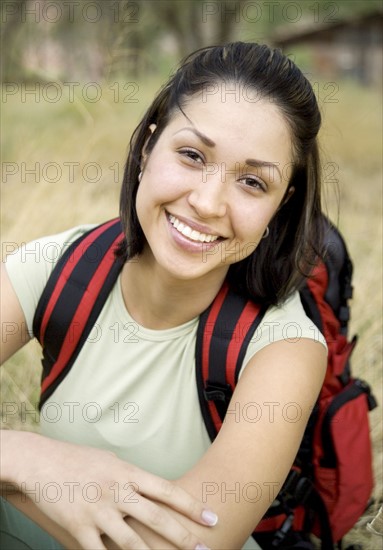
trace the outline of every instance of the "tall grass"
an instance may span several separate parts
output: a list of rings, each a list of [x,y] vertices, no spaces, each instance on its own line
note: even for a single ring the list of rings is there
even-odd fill
[[[93,103],[85,100],[79,87],[72,102],[67,101],[68,93],[58,102],[44,101],[43,96],[38,103],[31,95],[22,96],[22,91],[8,96],[3,106],[2,133],[3,137],[2,218],[2,254],[17,244],[44,235],[52,234],[77,224],[103,221],[118,214],[118,195],[129,137],[161,81],[136,82],[136,93],[132,96],[132,88],[123,90],[124,82],[104,84],[100,100]],[[364,89],[348,82],[337,82],[336,103],[326,102],[326,94],[318,93],[324,117],[324,124],[321,134],[321,145],[324,163],[324,208],[345,236],[354,265],[354,296],[352,306],[351,333],[359,333],[359,342],[352,359],[353,372],[371,384],[378,401],[382,403],[382,184],[381,176],[382,120],[380,95],[377,90]],[[5,364],[1,375],[3,410],[2,425],[22,429],[38,429],[37,414],[32,411],[37,401],[40,374],[39,353],[36,344],[30,343]],[[374,496],[377,502],[382,499],[382,434],[381,407],[370,414],[374,453],[375,487]],[[349,542],[363,542],[365,548],[375,549],[378,541],[364,529],[365,518],[346,538]],[[27,172],[37,167],[37,175]],[[61,169],[62,175],[53,182]],[[323,92],[324,83],[317,89]]]
[[[332,219],[337,222],[345,237],[354,265],[354,292],[350,332],[358,334],[359,341],[352,357],[352,367],[354,374],[368,380],[380,406],[370,413],[371,436],[373,440],[375,484],[374,497],[376,502],[346,538],[346,542],[362,544],[364,549],[376,550],[380,544],[377,537],[368,533],[364,527],[382,500],[382,470],[383,464],[381,406],[383,402],[382,387],[382,155],[382,108],[379,91],[360,88],[348,82],[339,82],[339,103],[323,105],[325,121],[321,136],[322,150],[325,162],[335,163],[337,171],[335,178],[328,177],[324,187],[324,202]],[[329,163],[327,173],[334,167]]]

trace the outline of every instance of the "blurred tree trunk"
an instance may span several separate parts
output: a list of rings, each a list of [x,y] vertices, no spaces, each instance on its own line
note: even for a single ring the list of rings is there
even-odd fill
[[[239,22],[241,17],[241,8],[246,0],[214,0],[210,2],[203,0],[156,0],[148,2],[144,0],[143,2],[147,9],[151,8],[167,30],[176,40],[179,55],[183,57],[189,53],[206,45],[221,44],[232,40],[235,24]]]
[[[21,60],[24,43],[21,36],[22,30],[20,22],[21,20],[20,14],[26,5],[27,0],[16,0],[12,3],[1,3],[1,18],[0,33],[1,55],[1,81],[17,81],[21,78],[23,73]]]

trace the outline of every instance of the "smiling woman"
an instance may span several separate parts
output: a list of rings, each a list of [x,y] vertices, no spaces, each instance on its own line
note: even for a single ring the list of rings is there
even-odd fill
[[[197,282],[199,291],[214,298],[225,279],[229,266],[249,256],[256,248],[287,192],[290,179],[293,154],[290,130],[276,106],[264,99],[253,103],[230,96],[224,103],[220,95],[208,96],[204,102],[200,94],[190,99],[182,110],[175,112],[148,155],[144,152],[142,156],[140,182],[137,192],[136,203],[137,214],[146,241],[140,256],[141,262],[147,258],[147,279],[143,280],[142,263],[127,263],[125,274],[129,285],[136,287],[138,280],[148,288],[153,284],[153,274],[171,279],[174,288],[181,279],[184,292],[186,283],[192,289]],[[191,292],[186,292],[177,325],[188,320],[190,309],[185,303]],[[287,167],[285,180],[269,166]],[[149,128],[152,140],[158,127],[152,123]],[[250,160],[255,153],[260,160],[256,162]],[[146,319],[146,325],[152,326],[151,319]],[[291,185],[288,193],[293,193],[294,189]]]
[[[124,236],[116,251],[115,261],[124,265],[97,318],[98,338],[88,338],[66,376],[62,375],[41,408],[41,435],[9,431],[3,434],[2,480],[15,490],[8,498],[24,515],[5,502],[4,547],[33,548],[136,548],[225,549],[259,547],[250,535],[272,501],[268,489],[252,498],[248,487],[281,486],[291,466],[325,373],[326,351],[323,339],[314,332],[300,302],[298,288],[318,253],[315,243],[320,242],[320,189],[317,141],[320,117],[313,90],[298,68],[278,51],[261,45],[238,43],[206,48],[189,56],[156,97],[132,137],[121,192],[120,210]],[[300,413],[295,422],[286,422],[282,414],[270,420],[265,414],[255,423],[244,414],[228,414],[217,437],[211,443],[203,418],[197,394],[195,352],[199,319],[224,287],[268,309],[256,333],[248,342],[231,405],[242,412],[255,403],[298,403]],[[41,295],[59,259],[30,257],[25,263],[22,250],[10,256],[2,273],[2,320],[27,327],[27,335],[12,334],[2,346],[3,361],[33,336],[33,319]],[[83,226],[38,241],[42,250],[53,241],[61,251],[91,228]],[[47,487],[53,483],[61,489],[61,499],[31,498],[30,487]],[[299,325],[301,338],[286,341],[284,329],[292,323]],[[135,421],[121,421],[121,413],[134,403]],[[89,420],[90,404],[96,405],[97,418]],[[228,498],[226,488],[237,487],[235,498]],[[52,407],[61,413],[50,421]]]
[[[299,285],[310,270],[321,241],[320,171],[317,136],[322,121],[314,92],[308,81],[290,59],[264,45],[237,43],[219,48],[207,48],[190,55],[156,97],[133,135],[121,193],[121,217],[128,237],[119,250],[125,259],[142,252],[145,240],[142,228],[138,222],[135,202],[140,173],[144,167],[145,158],[152,150],[165,129],[169,135],[168,124],[174,126],[175,139],[182,137],[184,141],[178,144],[181,153],[201,163],[200,181],[206,201],[210,202],[207,183],[211,182],[211,192],[222,192],[235,177],[239,185],[262,187],[266,191],[279,182],[286,189],[270,220],[267,240],[251,239],[257,247],[245,247],[248,252],[246,259],[237,254],[236,264],[231,267],[228,274],[232,284],[258,301],[275,305]],[[210,107],[216,111],[216,117],[206,118]],[[222,185],[217,188],[215,179],[220,179]],[[200,152],[197,146],[200,141],[204,148]],[[191,142],[185,145],[186,134]],[[250,183],[248,176],[259,183]]]

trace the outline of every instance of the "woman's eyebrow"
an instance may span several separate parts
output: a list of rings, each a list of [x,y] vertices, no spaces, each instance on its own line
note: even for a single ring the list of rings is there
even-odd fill
[[[192,132],[198,137],[199,137],[202,142],[209,147],[215,147],[216,143],[205,135],[193,127],[186,127],[177,131],[174,135],[178,134],[180,132],[187,130]]]
[[[274,169],[276,169],[279,175],[281,180],[282,180],[282,175],[280,170],[278,167],[278,163],[274,163],[266,161],[264,161],[256,159],[247,159],[246,161],[246,165],[253,166],[257,168],[268,167]]]

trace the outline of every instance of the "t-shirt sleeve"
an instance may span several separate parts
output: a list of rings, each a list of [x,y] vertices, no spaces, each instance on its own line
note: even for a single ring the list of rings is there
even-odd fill
[[[51,236],[44,237],[27,243],[22,243],[16,251],[6,257],[5,262],[5,266],[12,285],[18,298],[25,316],[28,331],[31,337],[33,336],[33,319],[38,302],[50,275],[59,259],[71,243],[95,225],[85,225],[76,227],[64,232]]]
[[[284,340],[288,342],[292,345],[302,338],[307,338],[313,340],[327,349],[327,344],[322,334],[311,319],[307,316],[302,305],[299,292],[294,292],[281,306],[269,308],[254,334],[248,346],[242,368],[240,374],[253,356],[264,347],[276,341]]]

